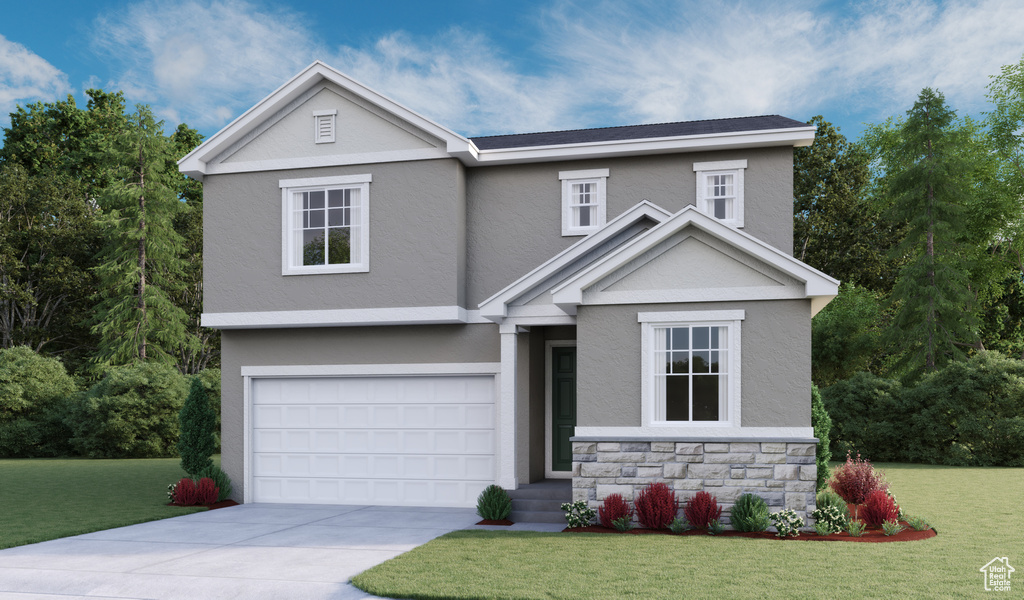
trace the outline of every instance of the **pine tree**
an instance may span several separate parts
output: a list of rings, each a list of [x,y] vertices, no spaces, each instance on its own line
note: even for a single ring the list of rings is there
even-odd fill
[[[205,387],[199,377],[193,377],[189,393],[179,415],[180,435],[177,447],[181,461],[181,468],[191,476],[195,476],[214,466],[211,457],[215,450],[214,430],[216,421],[216,416],[210,405]]]
[[[961,347],[975,343],[977,336],[977,319],[973,310],[974,295],[970,288],[970,231],[965,225],[965,206],[970,202],[972,191],[970,187],[972,163],[962,150],[968,143],[961,130],[954,125],[955,112],[947,106],[941,93],[927,87],[907,115],[894,153],[902,168],[891,176],[889,190],[894,199],[893,210],[896,219],[907,223],[906,237],[896,252],[910,258],[901,270],[891,296],[896,309],[889,335],[890,341],[905,349],[899,363],[912,375],[921,367],[929,372],[963,354]]]
[[[94,268],[99,280],[99,302],[89,323],[94,334],[100,336],[98,355],[93,359],[98,365],[123,364],[151,359],[173,362],[173,356],[188,334],[186,330],[187,314],[170,300],[169,291],[179,281],[183,267],[181,235],[174,230],[173,219],[183,207],[177,196],[175,182],[167,170],[168,163],[173,163],[173,147],[147,106],[138,106],[125,130],[111,139],[100,151],[113,173],[112,182],[104,188],[98,200],[104,213],[105,243],[98,256],[99,264]]]

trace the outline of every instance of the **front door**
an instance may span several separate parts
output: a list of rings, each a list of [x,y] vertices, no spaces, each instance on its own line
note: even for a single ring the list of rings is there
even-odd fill
[[[552,429],[552,471],[572,471],[572,446],[570,439],[574,434],[576,423],[576,347],[552,347],[552,413],[551,417]]]

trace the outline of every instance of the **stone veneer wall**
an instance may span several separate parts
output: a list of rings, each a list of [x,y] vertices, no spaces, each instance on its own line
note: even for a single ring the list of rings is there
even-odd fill
[[[701,442],[667,440],[651,441],[614,440],[596,441],[585,438],[573,440],[573,501],[584,500],[595,510],[608,495],[617,493],[630,502],[648,484],[661,481],[676,490],[681,505],[701,489],[714,495],[723,507],[722,524],[728,524],[731,506],[741,494],[749,492],[764,497],[772,513],[789,507],[810,523],[809,515],[815,509],[816,467],[815,460],[816,440],[793,442],[761,442],[739,441]]]

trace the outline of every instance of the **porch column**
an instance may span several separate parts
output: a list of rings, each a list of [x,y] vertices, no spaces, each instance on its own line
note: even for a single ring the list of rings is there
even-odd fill
[[[497,401],[497,484],[507,490],[517,489],[516,464],[516,409],[517,387],[517,325],[506,320],[499,326],[500,338],[500,392]]]

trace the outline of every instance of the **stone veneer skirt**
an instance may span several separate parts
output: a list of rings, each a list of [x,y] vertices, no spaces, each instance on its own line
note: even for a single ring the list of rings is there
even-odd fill
[[[789,508],[806,520],[815,507],[816,473],[815,457],[816,441],[782,442],[732,441],[724,442],[656,441],[585,441],[573,440],[573,501],[584,500],[595,510],[607,496],[618,493],[630,502],[641,489],[654,482],[663,482],[676,491],[681,505],[700,490],[712,493],[723,507],[722,524],[728,524],[730,509],[739,495],[749,492],[763,497],[772,512]]]

